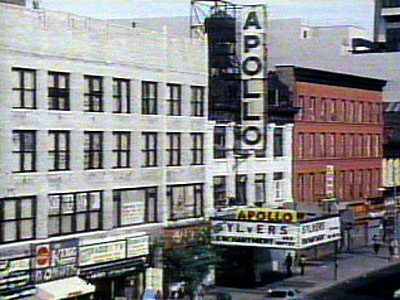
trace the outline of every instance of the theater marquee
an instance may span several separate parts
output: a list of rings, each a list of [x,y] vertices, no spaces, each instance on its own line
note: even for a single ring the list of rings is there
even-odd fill
[[[339,217],[331,217],[308,222],[296,223],[277,223],[257,221],[244,221],[234,220],[214,219],[212,221],[211,243],[215,245],[240,246],[248,246],[283,249],[302,249],[317,245],[335,241],[340,239],[340,222]]]

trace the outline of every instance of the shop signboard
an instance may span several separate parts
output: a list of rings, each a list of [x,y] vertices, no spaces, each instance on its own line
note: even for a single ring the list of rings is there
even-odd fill
[[[211,243],[217,245],[227,245],[231,246],[235,245],[287,249],[301,249],[320,244],[326,243],[340,239],[340,222],[339,217],[331,217],[308,222],[296,223],[277,223],[250,221],[228,220],[220,218],[212,220]]]
[[[335,186],[334,185],[334,166],[332,165],[327,165],[326,168],[326,192],[325,190],[327,199],[328,198],[332,198],[335,196],[334,191]]]
[[[31,258],[20,258],[14,259],[4,260],[0,261],[0,299],[16,299],[22,294],[30,295],[33,291],[29,288],[31,280],[30,279],[30,266]]]
[[[168,228],[164,229],[164,235],[165,247],[168,248],[185,247],[197,245],[201,245],[208,244],[209,242],[210,229],[210,225],[206,224],[202,224],[200,225],[190,226],[175,228]]]
[[[45,282],[78,275],[77,263],[78,253],[78,239],[71,239],[67,240],[43,244],[35,245],[34,250],[35,255],[34,259],[35,263],[34,278],[33,277],[35,283]]]
[[[149,255],[149,239],[148,235],[143,235],[145,236],[129,237],[127,239],[127,256],[128,258],[141,256],[145,256]]]
[[[101,243],[91,244],[93,245],[81,246],[79,249],[79,265],[83,266],[102,263],[118,260],[125,259],[126,257],[126,240],[116,240],[118,241],[113,241]]]
[[[238,210],[236,217],[238,220],[249,221],[273,222],[288,223],[295,223],[299,220],[298,212],[294,210],[282,209],[277,209],[255,208],[244,208]]]
[[[124,225],[129,224],[142,223],[144,222],[145,210],[145,205],[144,201],[139,201],[141,202],[124,202],[121,207],[121,224]]]
[[[241,77],[243,85],[242,91],[242,124],[240,128],[241,142],[241,149],[259,150],[264,149],[265,145],[264,114],[264,100],[266,89],[266,13],[265,6],[260,5],[258,6],[252,6],[244,7],[242,11],[242,29],[241,58]]]

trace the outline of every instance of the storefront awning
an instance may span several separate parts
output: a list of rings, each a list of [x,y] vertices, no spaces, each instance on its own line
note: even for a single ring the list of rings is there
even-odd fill
[[[95,292],[95,286],[86,282],[82,279],[78,277],[72,277],[68,278],[44,283],[37,285],[36,297],[42,300],[54,300],[65,299]]]

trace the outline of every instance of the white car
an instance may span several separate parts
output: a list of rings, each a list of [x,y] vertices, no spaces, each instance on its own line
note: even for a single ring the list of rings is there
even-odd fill
[[[400,299],[400,289],[399,289],[395,291],[393,297],[395,299]]]
[[[266,295],[264,299],[267,300],[300,300],[300,293],[298,290],[291,288],[274,288],[268,290]]]

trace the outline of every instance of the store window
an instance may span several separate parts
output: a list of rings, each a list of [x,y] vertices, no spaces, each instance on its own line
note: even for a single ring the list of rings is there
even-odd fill
[[[66,111],[70,110],[70,96],[69,77],[69,73],[53,72],[48,72],[48,86],[49,110],[57,110]]]
[[[35,238],[36,219],[36,200],[34,196],[30,197],[5,198],[0,200],[0,243],[4,243],[21,241],[33,239]]]
[[[56,236],[80,232],[84,232],[98,230],[101,228],[101,218],[102,196],[102,191],[90,191],[88,192],[83,192],[59,194],[53,194],[49,195],[49,212],[48,231],[50,236]]]
[[[213,185],[214,203],[214,207],[218,207],[225,206],[229,203],[227,203],[226,188],[226,176],[214,176],[213,179]]]
[[[126,79],[113,78],[113,91],[114,107],[113,112],[116,113],[130,113],[130,80]]]
[[[157,133],[153,132],[143,132],[142,135],[144,139],[144,149],[143,147],[142,152],[144,155],[144,162],[142,166],[145,167],[153,167],[157,166]]]
[[[36,171],[36,131],[28,130],[13,130],[13,142],[14,148],[13,153],[16,158],[16,165],[14,168],[14,172],[32,172]]]
[[[192,142],[192,146],[191,150],[192,154],[192,165],[203,165],[204,163],[204,134],[202,133],[191,133]]]
[[[277,200],[282,200],[283,196],[283,172],[276,172],[274,173],[273,174],[273,179],[274,195],[274,199]]]
[[[168,84],[169,94],[169,96],[167,100],[168,106],[168,115],[171,116],[181,116],[181,105],[182,89],[181,85],[175,84]]]
[[[103,169],[103,132],[84,132],[84,167],[86,170],[91,169]]]
[[[247,203],[247,175],[236,175],[235,178],[235,183],[236,198],[234,202],[234,205],[246,205]]]
[[[14,98],[14,108],[36,109],[36,71],[31,69],[17,68],[12,68],[14,82],[14,86],[12,90]]]
[[[168,166],[180,166],[181,164],[181,134],[179,133],[167,133],[168,143],[168,149],[167,147],[166,151],[168,154]]]
[[[85,75],[84,78],[86,83],[84,97],[85,97],[84,104],[85,111],[90,112],[103,112],[103,78],[98,76],[91,76]]]
[[[115,132],[113,133],[115,142],[114,144],[114,148],[113,152],[115,156],[115,161],[114,168],[129,168],[130,166],[130,133],[128,132]]]
[[[226,158],[226,127],[222,126],[216,126],[214,129],[214,157],[215,159],[222,158]]]
[[[203,208],[203,188],[204,184],[200,183],[199,184],[181,185],[173,185],[167,186],[167,198],[170,205],[170,219],[173,220],[189,218],[198,217],[202,217],[204,213]]]
[[[192,86],[191,89],[192,94],[191,101],[191,115],[197,117],[203,117],[204,115],[204,100],[205,88],[203,87]]]
[[[266,202],[266,174],[256,174],[255,177],[255,200],[256,204],[260,206],[264,203]]]
[[[152,223],[157,222],[157,187],[148,187],[144,188],[130,189],[113,190],[114,210],[114,227],[118,227],[148,223]]]
[[[275,128],[274,131],[274,152],[274,157],[282,157],[283,155],[283,129],[281,128]]]
[[[157,83],[155,82],[148,82],[144,81],[143,83],[142,81],[142,114],[147,115],[157,115]]]
[[[50,171],[55,171],[70,170],[70,131],[49,131],[49,134],[51,141],[49,153],[51,165]]]

